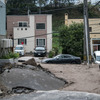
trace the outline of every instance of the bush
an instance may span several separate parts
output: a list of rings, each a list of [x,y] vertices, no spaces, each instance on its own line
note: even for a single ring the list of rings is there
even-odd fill
[[[0,59],[10,59],[10,56],[9,55],[5,55],[5,56],[0,57]]]
[[[58,55],[59,51],[57,47],[53,47],[53,49],[54,55]]]
[[[50,51],[48,57],[51,58],[55,55],[54,51]]]
[[[9,56],[12,58],[18,58],[19,57],[19,53],[11,53],[13,52],[9,53]]]
[[[10,53],[1,57],[0,58],[1,59],[7,59],[14,58],[18,58],[19,56],[19,54],[18,53],[14,53],[10,52]]]

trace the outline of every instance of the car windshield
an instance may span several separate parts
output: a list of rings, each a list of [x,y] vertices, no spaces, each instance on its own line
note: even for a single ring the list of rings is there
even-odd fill
[[[100,61],[100,56],[96,56],[96,60],[99,61]]]
[[[60,55],[58,55],[53,58],[62,58],[62,56]]]
[[[45,50],[45,48],[43,47],[37,47],[34,49],[38,51],[39,50]]]
[[[23,47],[16,47],[15,50],[23,50]]]

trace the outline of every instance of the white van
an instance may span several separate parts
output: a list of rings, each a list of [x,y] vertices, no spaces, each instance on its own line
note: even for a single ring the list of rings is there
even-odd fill
[[[14,50],[15,53],[19,53],[19,55],[24,55],[24,49],[23,45],[17,45]]]
[[[100,64],[100,51],[94,51],[93,57],[94,59],[94,63],[99,64]]]

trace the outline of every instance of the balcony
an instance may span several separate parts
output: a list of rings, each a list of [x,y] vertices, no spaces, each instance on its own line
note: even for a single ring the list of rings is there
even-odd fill
[[[14,23],[14,27],[19,28],[25,28],[30,27],[29,23],[27,22],[17,22],[15,23],[14,21],[13,25]]]

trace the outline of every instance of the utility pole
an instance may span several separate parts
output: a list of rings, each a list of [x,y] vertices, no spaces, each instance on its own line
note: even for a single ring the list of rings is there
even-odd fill
[[[39,0],[38,4],[39,2],[39,14],[41,14],[41,10],[42,2],[43,1]]]
[[[89,66],[90,62],[89,60],[91,59],[89,59],[90,49],[90,42],[89,31],[88,18],[88,7],[87,0],[84,0],[84,55],[85,65],[87,63]]]
[[[39,10],[39,14],[41,14],[41,5],[40,3]]]

